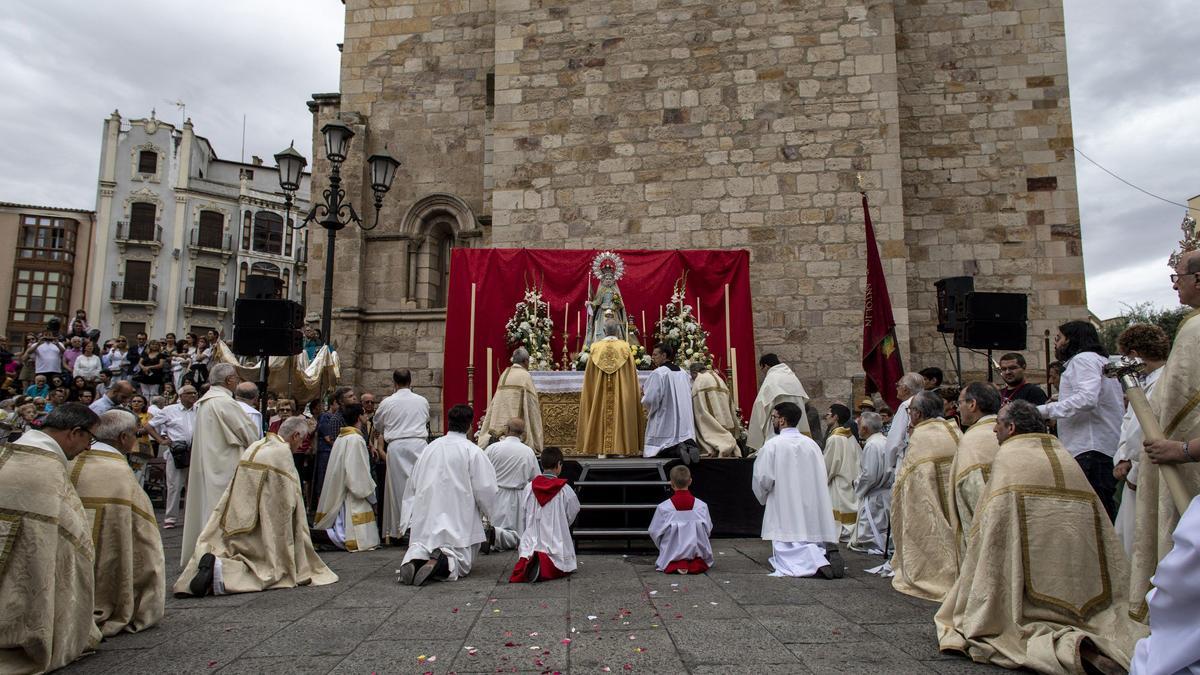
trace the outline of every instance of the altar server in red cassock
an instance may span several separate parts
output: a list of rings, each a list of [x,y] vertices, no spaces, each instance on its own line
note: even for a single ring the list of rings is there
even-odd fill
[[[660,551],[656,563],[656,569],[663,573],[699,574],[708,570],[714,562],[710,540],[712,523],[707,504],[693,496],[689,489],[692,481],[690,471],[687,466],[679,465],[670,470],[670,481],[674,491],[672,497],[658,505],[649,529],[650,536]]]
[[[580,510],[579,500],[565,479],[557,478],[562,469],[563,453],[556,447],[547,447],[542,454],[543,474],[534,478],[524,491],[524,527],[519,546],[519,558],[510,577],[510,583],[544,581],[563,577],[573,572],[577,567],[576,558],[569,526]]]

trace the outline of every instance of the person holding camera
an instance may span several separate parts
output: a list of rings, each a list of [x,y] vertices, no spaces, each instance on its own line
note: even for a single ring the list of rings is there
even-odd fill
[[[48,379],[54,375],[61,375],[64,371],[64,362],[63,357],[65,349],[48,329],[42,335],[38,341],[30,345],[23,355],[24,358],[32,358],[35,363],[35,375],[43,375]]]
[[[190,385],[185,385],[179,389],[179,401],[163,408],[161,412],[151,420],[150,425],[164,440],[168,447],[163,456],[166,461],[167,493],[165,517],[163,523],[164,530],[174,528],[178,521],[181,494],[188,482],[188,472],[198,396],[196,388]]]

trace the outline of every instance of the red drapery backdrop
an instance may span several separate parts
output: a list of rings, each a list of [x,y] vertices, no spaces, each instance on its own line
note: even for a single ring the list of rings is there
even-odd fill
[[[492,387],[509,360],[504,327],[524,295],[526,282],[540,286],[554,322],[554,361],[561,361],[564,309],[568,318],[569,352],[578,352],[579,336],[586,331],[589,278],[593,290],[599,281],[591,277],[591,264],[599,250],[519,249],[453,249],[447,301],[443,394],[444,412],[452,405],[467,402],[472,285],[475,291],[474,342],[474,404],[477,421],[487,404],[487,348],[492,348]],[[688,250],[674,251],[618,250],[625,264],[625,273],[618,283],[629,316],[646,335],[652,334],[661,309],[669,303],[675,283],[686,270],[686,303],[699,310],[702,327],[709,333],[707,344],[722,375],[728,365],[725,309],[728,284],[729,341],[737,352],[737,384],[740,407],[748,411],[758,390],[749,276],[749,252],[742,250]]]

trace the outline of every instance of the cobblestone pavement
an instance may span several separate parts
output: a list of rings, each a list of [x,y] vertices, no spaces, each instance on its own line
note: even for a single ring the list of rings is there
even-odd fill
[[[105,640],[99,651],[62,671],[69,673],[417,673],[569,672],[742,673],[949,673],[1001,671],[937,652],[932,619],[936,606],[892,591],[889,581],[861,572],[880,560],[847,551],[847,578],[834,580],[768,578],[769,544],[758,539],[714,540],[716,564],[703,576],[668,576],[656,573],[649,553],[582,553],[578,572],[570,578],[532,585],[506,583],[516,554],[481,556],[468,579],[418,588],[399,586],[394,579],[404,551],[400,547],[353,554],[341,552],[321,554],[341,580],[330,586],[217,597],[168,599],[164,622],[149,631]],[[170,586],[178,572],[180,528],[164,531]]]

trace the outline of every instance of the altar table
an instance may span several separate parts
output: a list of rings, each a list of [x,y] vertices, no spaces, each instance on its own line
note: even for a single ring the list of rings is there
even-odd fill
[[[560,448],[565,455],[576,455],[575,450],[580,403],[580,395],[583,387],[584,371],[531,371],[530,375],[538,392],[543,426],[544,446],[555,446]],[[638,370],[637,376],[640,389],[653,371],[647,370]],[[644,423],[645,417],[644,409],[640,408]]]

